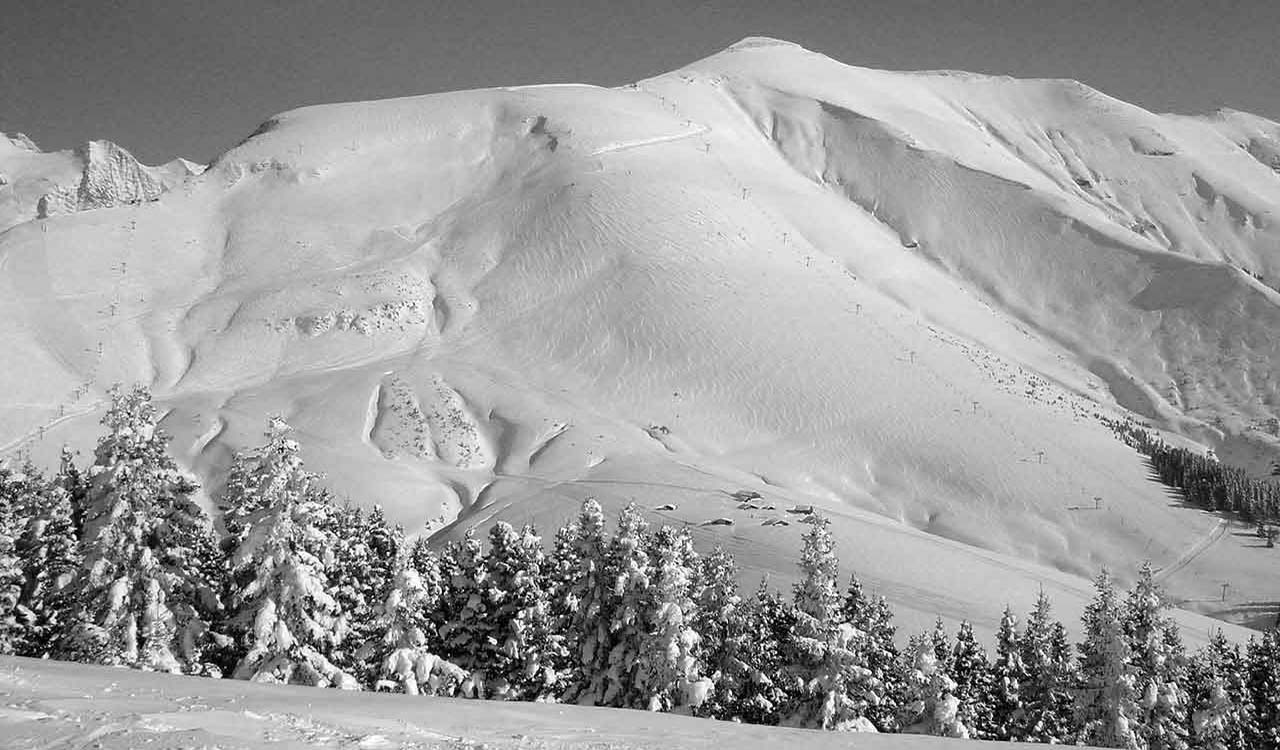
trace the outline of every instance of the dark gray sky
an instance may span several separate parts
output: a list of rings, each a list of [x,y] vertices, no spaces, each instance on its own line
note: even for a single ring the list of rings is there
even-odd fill
[[[1071,77],[1155,111],[1203,112],[1224,105],[1280,120],[1280,0],[735,0],[731,2],[452,0],[124,0],[15,0],[0,17],[0,132],[24,131],[46,150],[66,148],[93,137],[114,140],[152,164],[180,155],[205,161],[232,145],[273,113],[308,104],[379,98],[520,83],[581,82],[615,86],[676,68],[753,34],[783,38],[855,65],[893,69],[951,68],[1021,77]]]

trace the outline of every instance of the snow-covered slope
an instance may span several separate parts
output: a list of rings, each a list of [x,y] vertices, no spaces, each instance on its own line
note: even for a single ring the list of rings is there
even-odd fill
[[[594,748],[664,750],[703,750],[726,747],[754,750],[791,742],[816,750],[850,747],[849,734],[742,724],[639,711],[554,704],[513,703],[350,692],[168,675],[69,663],[0,657],[0,735],[6,748],[91,747],[114,750],[220,747],[281,750],[321,748],[380,750],[391,748],[488,748],[492,750],[566,750]],[[862,750],[949,750],[966,747],[968,741],[909,735],[857,735],[855,745]],[[1033,747],[1015,742],[1008,747]]]
[[[899,74],[850,67],[787,43],[752,38],[686,68],[626,87],[532,86],[304,108],[277,116],[203,172],[151,200],[24,221],[0,234],[0,447],[50,455],[64,439],[86,444],[110,383],[139,380],[153,385],[178,449],[215,489],[231,451],[257,441],[268,414],[283,413],[298,429],[311,463],[357,503],[381,503],[412,531],[531,519],[549,534],[588,495],[615,509],[634,499],[661,521],[696,525],[698,540],[730,548],[749,573],[789,577],[802,528],[791,509],[814,505],[833,515],[844,561],[895,603],[906,628],[962,616],[989,633],[1006,602],[1025,612],[1041,586],[1055,596],[1063,619],[1074,621],[1102,564],[1125,576],[1147,558],[1186,605],[1238,621],[1269,617],[1256,603],[1277,599],[1270,555],[1214,517],[1180,506],[1094,417],[1133,411],[1264,472],[1277,453],[1276,423],[1280,260],[1280,125],[1236,112],[1201,118],[1155,115],[1069,81],[1021,81],[949,72]],[[1188,613],[1193,643],[1210,625]],[[760,501],[734,501],[738,489],[761,493]]]

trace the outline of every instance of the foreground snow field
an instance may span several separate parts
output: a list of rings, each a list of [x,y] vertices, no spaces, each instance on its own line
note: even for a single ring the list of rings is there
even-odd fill
[[[534,86],[312,107],[276,116],[204,170],[181,161],[148,172],[117,149],[100,146],[72,155],[41,154],[21,138],[0,143],[0,348],[0,448],[51,463],[63,441],[87,448],[112,382],[145,382],[165,407],[174,448],[215,495],[232,451],[256,443],[268,415],[284,414],[335,491],[441,540],[497,519],[555,529],[592,495],[612,514],[634,499],[658,522],[693,525],[699,545],[729,548],[751,580],[768,573],[782,587],[793,575],[800,509],[817,505],[831,517],[843,564],[893,603],[904,633],[965,618],[988,640],[1006,603],[1025,614],[1042,588],[1073,627],[1101,565],[1125,581],[1148,558],[1177,602],[1189,646],[1219,625],[1194,610],[1246,625],[1269,624],[1279,594],[1274,553],[1228,521],[1181,505],[1095,417],[1134,414],[1264,475],[1277,457],[1280,353],[1280,125],[1234,111],[1201,118],[1155,115],[1069,81],[1020,81],[949,72],[899,74],[850,67],[790,44],[754,38],[685,68],[628,87]]]
[[[8,750],[93,747],[101,750],[202,748],[237,749],[344,748],[355,750],[446,748],[453,750],[547,750],[579,748],[597,750],[651,750],[702,749],[766,750],[783,744],[795,747],[888,750],[973,747],[968,741],[904,735],[846,734],[745,725],[647,712],[544,704],[485,702],[252,684],[238,681],[174,676],[60,662],[0,657],[0,746]]]

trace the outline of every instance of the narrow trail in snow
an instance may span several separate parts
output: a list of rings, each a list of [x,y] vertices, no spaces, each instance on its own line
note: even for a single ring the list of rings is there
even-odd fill
[[[1220,519],[1211,530],[1171,564],[1157,571],[1152,578],[1156,583],[1160,583],[1187,566],[1224,537],[1229,524],[1226,519]]]
[[[654,137],[632,141],[606,145],[592,151],[590,155],[595,156],[638,148],[683,140],[707,134],[711,131],[708,126],[699,124],[697,129],[689,132]]]

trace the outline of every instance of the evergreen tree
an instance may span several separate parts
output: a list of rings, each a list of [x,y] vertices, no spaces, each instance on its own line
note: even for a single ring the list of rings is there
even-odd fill
[[[970,737],[974,739],[986,739],[982,731],[991,726],[990,707],[985,701],[991,693],[992,671],[985,651],[977,640],[971,624],[963,620],[960,625],[950,660],[950,674],[955,684],[954,694],[958,701],[957,720],[970,729]]]
[[[736,691],[732,701],[728,706],[728,718],[753,724],[776,725],[780,723],[782,711],[787,701],[787,694],[780,683],[783,672],[783,645],[790,637],[796,622],[796,609],[782,598],[782,593],[768,590],[767,579],[762,579],[754,597],[746,602],[742,615],[744,633],[748,635],[743,639],[739,657],[747,672],[747,678],[734,685]]]
[[[558,629],[565,637],[564,650],[568,652],[563,672],[567,686],[564,698],[569,701],[592,703],[598,698],[611,644],[610,625],[612,618],[609,595],[610,586],[605,573],[606,541],[602,508],[594,499],[589,498],[583,502],[577,521],[557,533],[552,574],[553,582],[552,613]]]
[[[1135,749],[1141,747],[1134,720],[1138,713],[1135,694],[1135,676],[1129,662],[1130,652],[1120,619],[1121,612],[1109,574],[1104,570],[1095,581],[1096,596],[1086,608],[1083,617],[1085,640],[1081,645],[1080,681],[1077,693],[1077,724],[1081,729],[1080,739],[1086,744],[1102,747]]]
[[[870,721],[863,716],[868,705],[879,702],[878,687],[870,671],[860,664],[854,652],[863,636],[852,624],[838,622],[841,602],[838,587],[839,565],[826,517],[811,516],[811,528],[804,536],[800,559],[802,576],[794,591],[795,623],[789,638],[783,641],[784,673],[789,680],[784,686],[790,697],[781,722],[789,726],[844,730],[864,730],[870,728]]]
[[[60,640],[59,653],[78,660],[170,671],[204,672],[209,668],[201,653],[211,638],[208,619],[217,615],[217,600],[206,594],[204,575],[209,550],[214,547],[211,523],[191,497],[198,486],[181,471],[167,451],[169,437],[156,427],[156,412],[147,389],[138,386],[128,392],[116,386],[111,393],[112,403],[102,421],[109,433],[98,441],[84,502],[83,568],[67,590],[76,603],[76,612]]]
[[[877,700],[869,701],[865,714],[879,732],[893,732],[898,730],[897,707],[904,699],[904,685],[900,682],[899,655],[895,642],[896,628],[892,623],[892,613],[884,597],[873,599],[866,595],[856,575],[851,574],[849,584],[841,604],[840,620],[850,624],[862,635],[857,652],[858,661],[869,671],[872,683],[879,686]]]
[[[485,560],[486,573],[482,593],[492,628],[487,670],[488,697],[530,700],[557,695],[561,686],[555,669],[548,594],[544,587],[546,561],[541,539],[532,527],[527,526],[518,532],[505,521],[492,526],[489,534],[490,548]]]
[[[1047,596],[1041,592],[1020,638],[1019,646],[1026,677],[1020,688],[1024,715],[1019,734],[1024,741],[1061,744],[1071,742],[1074,736],[1073,723],[1074,704],[1072,692],[1075,681],[1073,652],[1064,626],[1051,618],[1051,607]]]
[[[1181,683],[1185,672],[1185,653],[1174,622],[1166,614],[1168,605],[1161,590],[1154,580],[1150,563],[1145,563],[1121,610],[1121,620],[1130,651],[1138,700],[1137,731],[1141,744],[1153,750],[1186,750],[1187,721],[1186,710],[1188,699]]]
[[[939,668],[948,674],[951,674],[952,652],[954,648],[941,617],[937,615],[934,628],[930,635],[930,639],[934,654],[935,661]]]
[[[346,636],[338,602],[326,591],[325,564],[314,551],[329,542],[317,522],[328,513],[327,495],[316,486],[317,477],[305,470],[298,445],[289,435],[290,428],[281,419],[270,421],[266,446],[237,455],[232,469],[240,479],[223,500],[229,508],[237,509],[231,559],[231,592],[228,605],[229,623],[236,634],[241,654],[233,674],[237,679],[358,689],[358,680],[333,664],[326,655]]]
[[[593,675],[592,705],[647,707],[650,701],[639,693],[638,672],[648,637],[648,609],[652,600],[653,567],[644,541],[648,526],[637,507],[630,503],[620,514],[615,534],[610,540],[605,559],[604,578],[608,585],[605,611],[609,613],[607,628],[607,650],[603,659],[597,658],[604,670]]]
[[[17,550],[17,544],[21,519],[12,497],[15,493],[11,487],[15,484],[12,473],[6,465],[0,464],[0,655],[13,654],[18,651],[25,634],[19,610],[20,596],[26,582]]]
[[[413,695],[454,695],[468,675],[466,671],[434,653],[430,646],[435,625],[431,616],[438,604],[439,588],[433,589],[425,583],[419,570],[429,558],[425,549],[414,548],[418,555],[412,564],[406,556],[395,571],[392,586],[375,620],[375,632],[378,636],[374,657],[378,668],[377,688],[404,692]]]
[[[712,691],[712,681],[702,677],[702,641],[694,626],[697,616],[693,590],[699,575],[700,562],[688,533],[664,526],[648,538],[649,554],[653,568],[650,601],[647,606],[647,633],[641,652],[638,677],[639,697],[647,709],[666,711],[681,708],[696,710],[705,703]]]
[[[1251,724],[1251,705],[1245,678],[1245,666],[1238,647],[1228,641],[1220,630],[1211,639],[1209,644],[1198,652],[1189,663],[1186,684],[1190,699],[1190,745],[1205,750],[1248,750]]]
[[[461,685],[461,694],[467,697],[483,697],[485,689],[487,659],[494,640],[494,625],[489,616],[489,607],[484,594],[488,586],[484,550],[476,536],[474,527],[466,530],[462,539],[449,544],[441,556],[441,568],[444,590],[437,613],[437,623],[442,645],[442,655],[468,672],[469,676]]]
[[[1270,629],[1258,638],[1250,639],[1246,653],[1247,684],[1252,716],[1248,739],[1250,748],[1280,748],[1280,630]]]
[[[899,720],[904,732],[965,739],[971,737],[971,728],[961,721],[959,713],[959,701],[955,694],[957,684],[940,667],[935,656],[931,637],[920,635],[912,638],[901,660],[905,699],[899,707]]]
[[[997,632],[995,656],[992,665],[991,691],[987,702],[990,707],[990,726],[979,728],[980,733],[993,739],[1005,741],[1021,739],[1025,712],[1022,697],[1023,686],[1028,680],[1028,674],[1021,655],[1015,617],[1010,608],[1006,606]]]
[[[752,668],[747,660],[751,639],[762,637],[760,633],[748,629],[750,603],[743,601],[738,588],[738,570],[733,557],[722,548],[718,546],[711,554],[701,559],[703,586],[699,592],[692,628],[700,635],[705,671],[715,688],[697,712],[702,715],[720,719],[731,719],[740,714],[739,702],[752,678]]]

